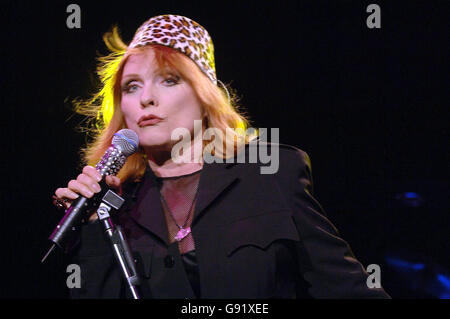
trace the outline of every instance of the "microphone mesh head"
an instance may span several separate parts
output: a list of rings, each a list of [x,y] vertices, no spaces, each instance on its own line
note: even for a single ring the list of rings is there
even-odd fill
[[[138,136],[137,135],[133,130],[127,129],[123,129],[114,134],[114,136],[112,140],[112,145],[120,149],[122,153],[126,156],[130,156],[138,150],[139,140]]]

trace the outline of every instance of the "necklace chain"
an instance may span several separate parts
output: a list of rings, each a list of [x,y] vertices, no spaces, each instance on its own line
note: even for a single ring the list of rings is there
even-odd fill
[[[170,216],[179,230],[175,238],[178,241],[180,241],[186,237],[191,231],[190,227],[185,228],[189,220],[193,206],[198,194],[198,183],[195,194],[195,195],[191,203],[191,205],[188,211],[187,212],[187,216],[183,226],[178,225],[178,224],[163,195],[161,189],[160,190],[160,197]]]

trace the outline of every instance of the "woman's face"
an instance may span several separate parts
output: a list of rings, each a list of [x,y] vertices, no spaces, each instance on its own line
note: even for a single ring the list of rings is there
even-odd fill
[[[171,141],[171,132],[177,128],[187,128],[191,133],[191,137],[194,138],[194,120],[202,120],[202,107],[192,87],[183,79],[176,74],[169,73],[164,75],[158,67],[154,58],[153,50],[149,48],[143,53],[130,56],[124,67],[121,82],[121,108],[127,127],[135,131],[139,137],[140,145],[145,149],[170,151],[176,141]],[[161,119],[150,119],[151,114]]]

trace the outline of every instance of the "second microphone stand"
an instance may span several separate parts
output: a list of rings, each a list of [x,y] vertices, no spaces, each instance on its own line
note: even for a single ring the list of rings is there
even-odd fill
[[[109,238],[116,260],[118,263],[132,295],[134,299],[141,299],[137,286],[139,286],[141,282],[135,267],[134,259],[131,253],[131,250],[128,244],[120,226],[114,225],[109,214],[112,208],[118,210],[122,205],[125,200],[111,190],[108,190],[103,197],[97,211],[98,218],[103,225],[108,238]]]

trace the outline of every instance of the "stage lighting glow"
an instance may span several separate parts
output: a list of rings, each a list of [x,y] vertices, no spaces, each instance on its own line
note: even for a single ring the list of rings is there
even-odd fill
[[[422,263],[414,263],[397,258],[391,257],[385,257],[386,261],[391,265],[395,267],[411,270],[415,270],[416,271],[421,270],[425,268],[425,265]]]

